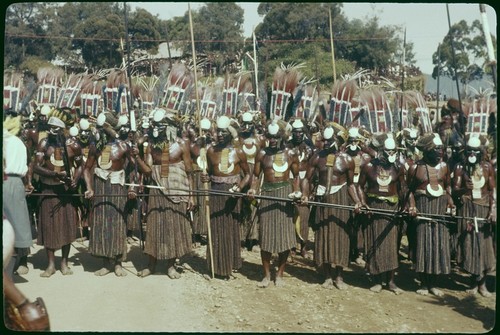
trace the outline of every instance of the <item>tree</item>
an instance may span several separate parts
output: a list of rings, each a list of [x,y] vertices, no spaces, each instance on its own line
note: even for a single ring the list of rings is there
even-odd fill
[[[461,21],[451,26],[450,30],[443,40],[438,49],[433,55],[433,64],[436,65],[433,70],[432,76],[435,80],[438,75],[443,76],[448,76],[454,80],[458,79],[463,85],[467,85],[470,81],[475,80],[482,79],[485,73],[484,67],[488,64],[486,45],[482,26],[478,20],[473,21],[470,27],[465,20]]]

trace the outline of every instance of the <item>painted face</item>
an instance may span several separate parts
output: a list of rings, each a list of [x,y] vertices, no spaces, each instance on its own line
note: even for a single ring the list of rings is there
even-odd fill
[[[49,133],[54,136],[55,136],[61,133],[62,129],[62,128],[57,126],[52,125],[49,129]]]
[[[292,131],[292,138],[294,142],[302,142],[304,137],[304,129],[302,128],[294,128]]]
[[[282,137],[277,134],[273,135],[269,134],[267,134],[266,137],[268,140],[268,147],[273,148],[279,148],[281,145]]]
[[[251,122],[243,122],[241,128],[241,133],[245,135],[248,135],[254,132],[255,128],[254,124]]]
[[[349,138],[348,142],[347,149],[352,152],[356,152],[360,150],[361,149],[360,144],[360,140],[359,140],[356,138]]]
[[[90,129],[86,129],[88,130],[80,130],[79,134],[79,138],[82,143],[88,143],[90,138],[91,133]]]
[[[389,163],[393,163],[396,161],[397,157],[397,152],[395,149],[389,150],[390,149],[385,149],[383,152],[383,156],[386,158]]]
[[[467,150],[467,162],[472,165],[474,165],[478,163],[480,161],[481,157],[481,151],[478,149],[472,149],[472,148]]]
[[[230,142],[232,138],[230,131],[226,128],[217,128],[217,138],[218,142],[222,144],[226,144]]]

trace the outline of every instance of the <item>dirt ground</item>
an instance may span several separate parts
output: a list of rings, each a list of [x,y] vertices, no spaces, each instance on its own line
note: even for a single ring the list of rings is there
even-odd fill
[[[371,283],[363,268],[352,263],[345,273],[345,282],[350,285],[348,290],[326,289],[321,286],[323,275],[316,269],[312,260],[296,256],[286,268],[284,287],[269,286],[263,290],[256,285],[262,278],[260,253],[243,250],[243,268],[230,280],[206,279],[205,245],[193,247],[193,252],[179,260],[177,268],[182,274],[181,279],[171,280],[166,275],[166,263],[160,261],[157,266],[157,273],[145,278],[136,277],[136,273],[147,266],[147,256],[143,254],[138,241],[130,243],[128,260],[124,265],[129,274],[125,277],[117,277],[112,273],[100,278],[92,273],[100,268],[101,262],[88,253],[88,241],[72,243],[70,264],[75,274],[65,277],[59,271],[49,279],[38,276],[47,265],[45,251],[39,246],[35,246],[29,258],[29,274],[14,277],[18,286],[31,300],[42,296],[48,308],[52,331],[147,332],[265,332],[308,333],[484,333],[495,327],[496,293],[490,298],[468,295],[465,291],[468,276],[458,271],[440,278],[439,284],[445,293],[444,297],[422,296],[415,294],[418,284],[408,261],[402,261],[396,281],[405,294],[397,295],[385,290],[377,294],[369,290]],[[487,277],[488,288],[495,293],[496,274]],[[56,253],[59,262],[60,251]]]

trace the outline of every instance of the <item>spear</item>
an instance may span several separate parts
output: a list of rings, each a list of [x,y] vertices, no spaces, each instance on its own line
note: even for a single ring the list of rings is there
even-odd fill
[[[197,113],[198,118],[198,122],[201,122],[200,112],[200,108],[199,95],[197,87],[197,78],[196,57],[193,28],[192,17],[190,6],[188,2],[188,7],[190,28],[192,49],[192,54],[194,70],[194,76],[196,97]],[[208,194],[205,197],[206,217],[208,241],[211,269],[211,274],[213,279],[215,277],[214,270],[213,252],[211,231],[210,214],[209,198]],[[203,162],[201,167],[203,172],[201,173],[206,173],[207,163],[206,154],[206,150],[200,150],[200,155],[202,163]],[[208,192],[208,183],[204,183],[204,189]],[[201,123],[199,126],[200,136],[202,135]]]

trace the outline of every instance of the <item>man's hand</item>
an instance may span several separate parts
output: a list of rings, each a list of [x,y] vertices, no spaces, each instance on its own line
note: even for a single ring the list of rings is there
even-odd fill
[[[32,194],[34,190],[34,186],[32,184],[29,184],[25,185],[25,194],[28,195]]]
[[[132,199],[131,200],[136,198],[137,196],[137,192],[133,189],[129,189],[128,192],[128,199]]]
[[[210,182],[210,178],[208,174],[203,172],[200,175],[200,181],[204,183],[206,183]]]
[[[94,194],[94,191],[92,190],[88,190],[86,191],[85,191],[84,195],[86,199],[90,199],[93,198]]]

